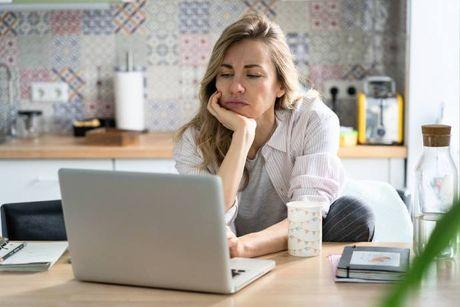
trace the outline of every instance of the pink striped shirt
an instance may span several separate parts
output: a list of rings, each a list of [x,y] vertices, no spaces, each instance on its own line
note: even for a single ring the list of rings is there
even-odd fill
[[[293,110],[276,110],[276,117],[277,126],[271,137],[261,151],[265,161],[265,168],[276,191],[285,204],[290,201],[301,200],[310,195],[321,195],[327,197],[330,204],[339,196],[344,180],[344,171],[340,160],[337,155],[339,143],[339,122],[337,117],[319,98],[306,98]],[[198,167],[202,161],[202,156],[195,142],[195,132],[188,128],[174,148],[174,158],[178,172],[184,174],[216,174],[217,170],[210,168],[203,170]],[[226,212],[226,222],[231,223],[236,216],[239,196],[238,196],[234,206]],[[328,213],[329,205],[323,211],[323,216]]]

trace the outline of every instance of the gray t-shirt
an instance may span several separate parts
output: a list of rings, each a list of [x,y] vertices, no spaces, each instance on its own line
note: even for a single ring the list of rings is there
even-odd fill
[[[271,182],[265,167],[265,160],[259,150],[253,160],[247,159],[246,164],[249,174],[249,181],[247,187],[242,191],[240,195],[238,213],[235,221],[236,235],[241,236],[250,233],[260,231],[281,221],[287,217],[287,208],[277,193]]]

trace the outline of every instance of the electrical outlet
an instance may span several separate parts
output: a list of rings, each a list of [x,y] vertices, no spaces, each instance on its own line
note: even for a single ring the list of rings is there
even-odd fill
[[[64,82],[34,82],[31,84],[32,102],[68,102],[68,84]]]
[[[324,82],[324,91],[323,95],[329,102],[332,98],[331,91],[334,87],[338,90],[336,98],[339,100],[344,99],[349,99],[355,97],[358,92],[363,90],[363,81],[349,80],[328,80]],[[348,92],[353,89],[356,91],[353,95]]]

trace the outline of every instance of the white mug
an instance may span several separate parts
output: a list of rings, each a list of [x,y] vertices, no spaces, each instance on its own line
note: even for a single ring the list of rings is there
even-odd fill
[[[328,203],[328,198],[321,196],[308,196],[299,201],[294,201],[287,203],[288,213],[288,251],[290,255],[304,257],[316,256],[320,254],[322,243],[322,210]]]

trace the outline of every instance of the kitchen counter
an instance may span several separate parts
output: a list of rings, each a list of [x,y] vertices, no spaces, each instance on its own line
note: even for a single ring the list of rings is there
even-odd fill
[[[49,135],[45,135],[35,140],[19,139],[14,139],[0,145],[0,159],[66,159],[81,158],[93,159],[112,158],[139,159],[158,158],[171,159],[173,146],[173,133],[147,133],[140,136],[140,143],[136,145],[124,146],[109,146],[87,145],[84,138],[76,138],[71,136]],[[338,153],[341,158],[406,158],[407,154],[407,149],[403,146],[369,146],[359,145],[357,146],[340,148]]]

